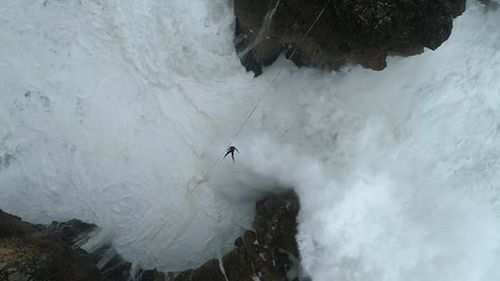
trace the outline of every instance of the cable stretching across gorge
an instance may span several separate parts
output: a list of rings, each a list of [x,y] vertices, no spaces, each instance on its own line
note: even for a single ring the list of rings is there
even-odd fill
[[[234,135],[227,147],[231,146],[240,134],[245,126],[272,88],[280,76],[285,67],[286,66],[282,66],[276,75],[271,82],[255,105],[249,113],[246,118],[242,123],[238,130]],[[328,0],[323,8],[318,15],[301,40],[302,43],[305,40],[312,30],[324,13],[330,2],[330,0]],[[203,174],[202,180],[197,183],[189,193],[190,194],[206,179],[208,175],[211,171],[217,164],[221,157],[218,157],[207,170]],[[292,60],[298,49],[299,48],[295,47],[289,59]],[[225,150],[222,156],[227,151]]]
[[[234,135],[227,147],[231,146],[240,134],[245,126],[262,102],[276,82],[280,76],[285,66],[283,66],[278,72],[273,79],[260,98],[240,126],[238,130]],[[192,193],[197,189],[200,184],[206,181],[208,175],[222,157],[218,157],[212,164],[203,174],[202,180],[198,181],[191,190],[188,191],[187,196],[191,197]],[[310,33],[321,17],[324,13],[330,2],[330,0],[328,0],[323,8],[318,15],[301,40],[304,41]],[[167,218],[153,236],[151,240],[155,239],[157,235],[161,232],[168,222],[169,218],[179,211],[178,209],[175,209]],[[290,57],[291,60],[297,51],[297,47],[296,46]],[[195,214],[191,216],[193,218]],[[224,154],[226,151],[224,149]],[[210,216],[207,214],[208,218]]]

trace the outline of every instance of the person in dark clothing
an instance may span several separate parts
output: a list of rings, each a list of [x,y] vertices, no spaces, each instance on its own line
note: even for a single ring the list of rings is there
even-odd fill
[[[236,147],[232,146],[230,146],[227,150],[226,154],[224,155],[223,159],[225,159],[227,155],[231,154],[231,158],[232,158],[234,164],[235,159],[234,157],[234,153],[235,151],[239,153],[239,151]]]

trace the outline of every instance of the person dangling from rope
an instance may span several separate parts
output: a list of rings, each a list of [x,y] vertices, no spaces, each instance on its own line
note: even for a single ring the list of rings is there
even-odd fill
[[[227,151],[223,158],[224,159],[225,159],[227,155],[231,154],[231,156],[233,163],[235,162],[234,153],[235,151],[239,153],[239,151],[236,147],[232,146],[231,146],[229,147],[228,147]]]

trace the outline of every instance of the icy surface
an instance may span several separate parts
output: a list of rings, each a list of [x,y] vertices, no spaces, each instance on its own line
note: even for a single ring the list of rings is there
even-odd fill
[[[0,9],[0,207],[37,223],[78,217],[104,227],[99,239],[112,239],[121,255],[144,266],[175,270],[198,265],[208,258],[220,256],[252,218],[253,200],[276,186],[295,186],[302,200],[299,235],[303,264],[315,281],[344,280],[424,280],[457,281],[498,280],[500,256],[500,210],[499,206],[500,158],[500,31],[500,11],[485,12],[474,4],[457,21],[452,37],[437,51],[406,59],[392,58],[383,73],[353,68],[335,74],[297,68],[281,60],[256,80],[239,63],[232,46],[232,10],[230,0],[45,0],[4,0]],[[234,144],[240,149],[236,164],[221,160],[194,192],[188,193],[222,152],[256,101],[281,67],[285,67],[281,77]]]

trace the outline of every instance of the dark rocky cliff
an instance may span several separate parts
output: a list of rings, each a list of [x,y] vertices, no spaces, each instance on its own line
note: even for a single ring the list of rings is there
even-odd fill
[[[12,216],[0,211],[0,280],[11,281],[64,281],[68,280],[79,281],[99,281],[103,280],[93,260],[88,254],[81,250],[73,248],[56,235],[45,234],[33,225],[24,222],[19,218]]]
[[[453,19],[465,11],[465,0],[258,0],[234,0],[234,11],[237,20],[235,45],[241,60],[247,69],[253,71],[258,75],[262,72],[262,67],[271,64],[283,52],[299,66],[308,66],[331,70],[347,65],[358,64],[371,69],[380,70],[386,67],[386,58],[390,55],[408,56],[421,53],[424,48],[435,49],[448,39],[452,30]]]
[[[0,211],[0,280],[13,281],[127,281],[133,279],[141,281],[162,281],[166,280],[185,281],[252,281],[256,280],[267,281],[286,281],[297,276],[297,271],[299,254],[296,240],[297,226],[296,220],[299,209],[299,202],[295,193],[291,191],[281,194],[274,194],[256,203],[256,213],[252,230],[247,230],[244,235],[235,241],[235,248],[224,256],[221,260],[215,259],[209,260],[199,268],[180,272],[165,273],[155,270],[142,270],[132,271],[132,264],[125,260],[108,245],[102,247],[90,254],[78,248],[98,226],[75,220],[61,223],[55,222],[47,226],[29,224],[16,217]]]

